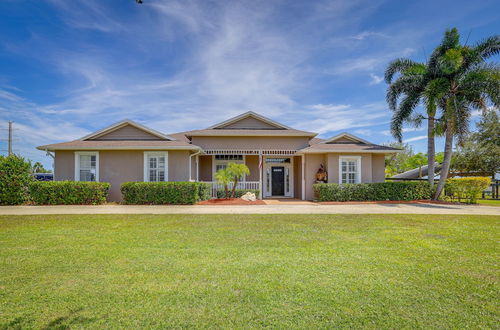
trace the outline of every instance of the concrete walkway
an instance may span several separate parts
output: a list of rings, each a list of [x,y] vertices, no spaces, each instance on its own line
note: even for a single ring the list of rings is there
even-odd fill
[[[459,205],[445,205],[425,203],[417,204],[367,204],[333,205],[322,205],[311,203],[298,205],[265,205],[231,206],[196,205],[192,206],[155,206],[133,205],[110,205],[88,206],[0,206],[0,215],[32,215],[55,214],[454,214],[477,215],[495,215],[500,217],[500,207]]]

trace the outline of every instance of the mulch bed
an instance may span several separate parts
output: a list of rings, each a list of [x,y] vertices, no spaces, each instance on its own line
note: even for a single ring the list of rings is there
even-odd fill
[[[265,201],[259,200],[253,201],[247,201],[240,198],[230,198],[228,199],[211,199],[203,201],[196,203],[196,205],[266,205]]]
[[[337,205],[370,204],[420,204],[424,203],[429,204],[433,204],[456,205],[460,205],[460,203],[454,202],[441,201],[427,200],[415,200],[411,201],[355,201],[337,202],[331,201],[333,202],[317,202],[318,204],[325,205]]]

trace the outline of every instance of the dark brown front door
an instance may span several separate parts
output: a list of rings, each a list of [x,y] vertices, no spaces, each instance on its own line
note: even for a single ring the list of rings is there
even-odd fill
[[[272,195],[275,196],[284,196],[284,167],[274,167],[273,165],[272,170]]]

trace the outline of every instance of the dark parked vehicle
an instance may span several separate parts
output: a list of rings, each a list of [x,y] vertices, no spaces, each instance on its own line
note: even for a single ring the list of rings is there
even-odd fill
[[[53,173],[34,173],[33,175],[36,180],[39,181],[53,181]]]

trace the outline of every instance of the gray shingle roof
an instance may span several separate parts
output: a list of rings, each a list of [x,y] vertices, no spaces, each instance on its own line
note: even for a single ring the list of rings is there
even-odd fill
[[[45,145],[36,148],[40,150],[47,150],[51,151],[58,150],[103,150],[110,149],[114,150],[149,149],[164,149],[162,150],[175,149],[187,150],[200,148],[198,147],[183,141],[151,140],[76,140],[74,141]]]
[[[374,144],[352,143],[334,143],[330,144],[324,143],[318,143],[310,146],[299,151],[302,153],[313,153],[336,152],[350,152],[373,153],[393,153],[401,151],[395,148],[379,145]]]

